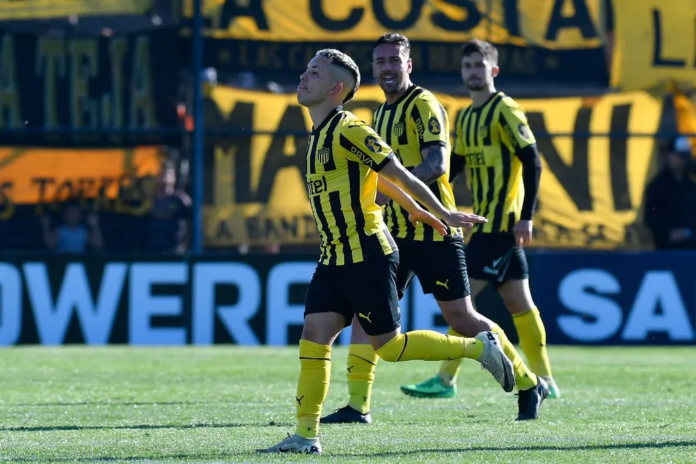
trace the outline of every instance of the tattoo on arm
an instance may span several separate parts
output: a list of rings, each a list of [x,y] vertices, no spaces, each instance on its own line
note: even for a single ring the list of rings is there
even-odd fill
[[[437,145],[439,146],[432,146],[424,149],[423,154],[424,160],[410,172],[412,175],[422,181],[424,184],[429,185],[444,174],[446,169],[445,160],[445,147]]]

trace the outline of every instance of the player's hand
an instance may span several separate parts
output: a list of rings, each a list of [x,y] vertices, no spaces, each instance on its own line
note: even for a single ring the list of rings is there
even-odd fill
[[[532,240],[533,222],[530,220],[521,220],[517,223],[516,223],[513,229],[516,245],[518,247],[529,244]]]
[[[413,212],[409,213],[409,220],[412,224],[417,225],[421,222],[429,225],[438,232],[441,236],[445,236],[448,231],[446,226],[436,217],[429,212],[421,208]]]
[[[488,221],[486,218],[473,214],[463,212],[459,211],[449,211],[447,215],[444,219],[448,224],[452,227],[464,228],[469,229],[473,228],[475,224],[483,223],[487,223]]]

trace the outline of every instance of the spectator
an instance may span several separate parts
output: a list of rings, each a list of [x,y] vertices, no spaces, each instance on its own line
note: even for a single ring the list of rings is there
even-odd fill
[[[146,250],[156,252],[181,254],[187,250],[189,239],[191,198],[184,192],[176,189],[176,173],[175,164],[169,160],[165,160],[162,164],[161,171],[157,178],[153,198],[152,208],[147,218],[146,235]]]
[[[96,214],[91,214],[87,217],[86,225],[82,223],[82,215],[78,206],[70,205],[65,208],[63,219],[64,223],[54,229],[51,225],[51,220],[49,216],[44,214],[41,218],[44,240],[46,247],[59,253],[81,254],[86,252],[89,246],[95,250],[102,250],[103,246],[103,239]]]
[[[689,139],[685,137],[678,137],[671,141],[666,154],[666,166],[647,187],[646,198],[645,223],[651,231],[656,249],[696,249],[696,162],[692,155],[692,149]]]

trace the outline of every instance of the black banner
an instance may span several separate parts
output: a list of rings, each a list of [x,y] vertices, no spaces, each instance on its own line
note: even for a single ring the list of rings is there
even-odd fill
[[[176,28],[170,28],[124,37],[62,38],[0,31],[0,145],[96,146],[115,145],[120,147],[139,144],[163,143],[168,140],[176,141],[178,120],[176,111],[180,54]]]

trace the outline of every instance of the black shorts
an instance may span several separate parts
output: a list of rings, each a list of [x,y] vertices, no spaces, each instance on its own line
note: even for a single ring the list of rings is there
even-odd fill
[[[505,233],[473,233],[466,247],[466,259],[470,278],[480,280],[488,281],[497,287],[510,280],[522,280],[527,279],[529,274],[526,256],[523,249],[516,247],[514,235]]]
[[[432,293],[437,301],[451,301],[463,298],[470,295],[470,285],[468,279],[463,240],[459,239],[442,242],[421,242],[409,240],[395,239],[400,251],[400,260],[397,278],[397,287],[400,300],[415,275],[418,279],[425,294]]]
[[[351,324],[353,317],[357,314],[359,322],[367,334],[373,336],[382,335],[393,331],[401,326],[399,300],[396,287],[396,278],[399,261],[399,253],[395,252],[389,255],[374,255],[360,263],[337,266],[318,264],[307,291],[305,305],[305,318],[309,314],[331,312],[338,312],[346,317],[346,326]]]

